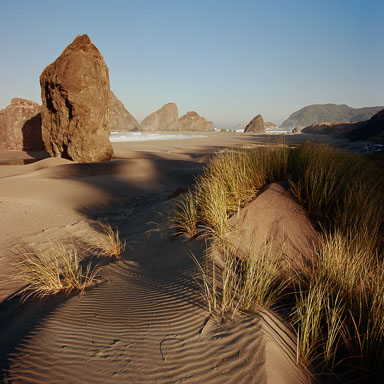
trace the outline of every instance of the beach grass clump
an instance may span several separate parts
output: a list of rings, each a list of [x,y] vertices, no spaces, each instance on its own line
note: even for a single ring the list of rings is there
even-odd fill
[[[323,247],[319,252],[319,257],[309,276],[303,276],[303,283],[297,287],[296,304],[294,315],[297,331],[297,350],[298,362],[308,365],[315,363],[331,372],[340,371],[344,374],[352,370],[354,375],[374,383],[379,383],[384,372],[383,366],[384,360],[384,298],[382,292],[384,281],[384,272],[383,257],[376,254],[338,233],[325,238]]]
[[[340,231],[352,241],[363,243],[372,250],[383,245],[384,221],[384,170],[378,164],[360,155],[342,152],[326,145],[310,143],[306,143],[291,151],[288,167],[291,174],[291,189],[299,202],[303,205],[314,220],[318,222],[326,232]]]
[[[198,212],[195,198],[192,192],[188,191],[179,198],[175,204],[171,222],[171,227],[175,229],[175,235],[183,235],[189,239],[195,238],[198,234]]]
[[[19,293],[24,301],[32,296],[40,298],[57,294],[61,292],[66,293],[73,291],[82,291],[96,282],[96,278],[99,272],[100,268],[89,263],[85,267],[81,264],[77,248],[73,244],[67,245],[59,242],[51,243],[47,250],[41,250],[36,247],[28,246],[23,247],[20,253],[20,259],[16,266],[18,271],[16,278],[24,282],[25,286]]]
[[[283,278],[285,270],[282,266],[282,253],[272,254],[270,246],[256,254],[254,247],[239,257],[239,252],[230,245],[223,246],[222,242],[217,245],[218,258],[216,262],[213,260],[207,261],[204,269],[195,257],[194,259],[199,271],[199,282],[204,299],[207,304],[208,312],[217,320],[223,318],[229,313],[234,316],[237,311],[246,312],[253,312],[259,309],[270,309],[275,305],[289,282]]]
[[[126,241],[122,241],[119,233],[118,228],[114,230],[110,224],[101,222],[97,222],[97,227],[101,233],[97,236],[87,241],[87,251],[92,253],[98,257],[116,257],[120,256],[124,253],[126,246]]]

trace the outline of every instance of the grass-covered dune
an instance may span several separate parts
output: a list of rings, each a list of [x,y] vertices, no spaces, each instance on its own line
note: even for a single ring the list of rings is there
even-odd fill
[[[297,333],[297,363],[306,366],[317,375],[326,375],[328,382],[382,382],[384,370],[384,296],[381,291],[384,284],[384,170],[378,163],[359,155],[339,151],[325,145],[306,143],[293,149],[282,145],[246,150],[234,149],[219,153],[196,179],[194,187],[180,198],[175,207],[172,220],[176,232],[190,239],[205,235],[220,250],[223,264],[211,272],[200,265],[202,287],[210,313],[217,318],[228,312],[256,310],[260,308],[272,309],[283,315]],[[282,255],[267,249],[250,251],[260,256],[249,258],[231,248],[229,219],[255,199],[262,188],[268,184],[283,180],[288,181],[289,190],[310,216],[322,239],[316,248],[313,261],[309,268],[296,269],[294,276],[288,274],[281,260]]]

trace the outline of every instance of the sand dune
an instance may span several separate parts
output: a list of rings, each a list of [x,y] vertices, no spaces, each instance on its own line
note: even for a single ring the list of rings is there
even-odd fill
[[[234,215],[230,220],[231,229],[231,238],[233,242],[233,246],[241,252],[247,252],[250,248],[259,249],[270,249],[274,252],[283,252],[286,260],[290,265],[293,270],[301,271],[308,266],[312,264],[312,260],[314,252],[319,243],[318,233],[314,229],[310,219],[303,209],[294,199],[292,194],[285,188],[289,187],[283,183],[275,183],[265,187],[260,193],[258,197],[241,211],[238,215]]]
[[[148,239],[146,231],[154,226],[147,223],[159,220],[170,208],[174,196],[192,184],[194,175],[201,171],[204,163],[216,151],[228,144],[259,145],[251,135],[246,139],[227,134],[215,142],[215,136],[203,142],[199,139],[156,143],[151,150],[149,143],[116,143],[114,161],[108,163],[80,164],[61,159],[45,159],[32,164],[0,167],[0,261],[3,267],[0,273],[0,381],[6,383],[276,383],[304,383],[310,381],[307,375],[295,365],[294,337],[289,329],[273,314],[260,312],[257,316],[238,315],[234,320],[218,325],[209,318],[194,278],[197,269],[189,257],[190,251],[200,259],[206,254],[204,240],[185,242],[180,238],[172,240],[154,231]],[[49,241],[68,238],[80,242],[98,234],[94,223],[96,219],[106,220],[119,228],[121,235],[131,246],[122,259],[108,264],[102,271],[102,283],[80,295],[59,296],[42,300],[32,300],[21,305],[16,298],[5,300],[22,287],[22,283],[12,279],[15,272],[13,262],[18,245],[25,243],[49,247]]]

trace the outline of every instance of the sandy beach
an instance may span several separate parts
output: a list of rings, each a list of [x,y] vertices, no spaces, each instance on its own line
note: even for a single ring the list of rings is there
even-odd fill
[[[0,165],[0,172],[0,324],[0,381],[6,383],[247,383],[305,383],[311,381],[309,376],[295,364],[295,342],[292,330],[275,315],[262,311],[256,315],[240,315],[219,325],[209,317],[195,280],[196,268],[190,257],[191,252],[201,261],[206,255],[205,240],[186,241],[181,238],[170,238],[152,230],[172,207],[175,197],[192,185],[194,179],[214,153],[233,146],[255,147],[270,142],[282,141],[289,145],[306,139],[305,135],[249,135],[229,133],[212,133],[206,138],[180,140],[113,143],[114,155],[112,162],[82,164],[59,158],[45,158],[44,153],[28,153],[20,151],[0,151],[0,160],[42,159],[27,165]],[[17,296],[12,298],[24,285],[16,279],[15,263],[21,244],[35,245],[43,248],[58,240],[79,243],[98,235],[97,220],[106,221],[119,230],[121,236],[129,245],[121,258],[107,262],[101,273],[101,282],[81,294],[61,295],[43,299],[31,299],[21,304]],[[310,222],[283,189],[273,188],[262,194],[241,218],[247,228],[254,224],[249,215],[269,218],[260,236],[267,237],[299,224],[291,234],[295,250],[306,248],[305,240],[314,234]],[[244,234],[235,233],[240,242]]]

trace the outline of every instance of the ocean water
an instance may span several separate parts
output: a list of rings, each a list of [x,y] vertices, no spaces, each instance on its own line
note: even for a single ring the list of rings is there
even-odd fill
[[[209,136],[201,134],[193,134],[165,133],[136,132],[111,132],[110,137],[110,142],[126,142],[139,141],[162,140],[172,140],[198,138],[205,138]],[[274,130],[270,129],[266,129],[266,133],[286,133],[291,131],[278,129]],[[239,133],[244,132],[244,128],[235,130]],[[218,129],[215,131],[219,131]]]
[[[291,130],[281,129],[282,128],[275,129],[271,129],[267,128],[265,131],[265,133],[271,133],[275,134],[284,133],[291,133]],[[241,129],[238,129],[235,131],[241,133],[244,132],[244,128],[239,128]]]
[[[127,142],[138,141],[161,140],[169,140],[180,139],[201,138],[205,138],[209,136],[203,135],[196,135],[174,134],[166,134],[136,132],[111,132],[110,137],[110,142]]]

